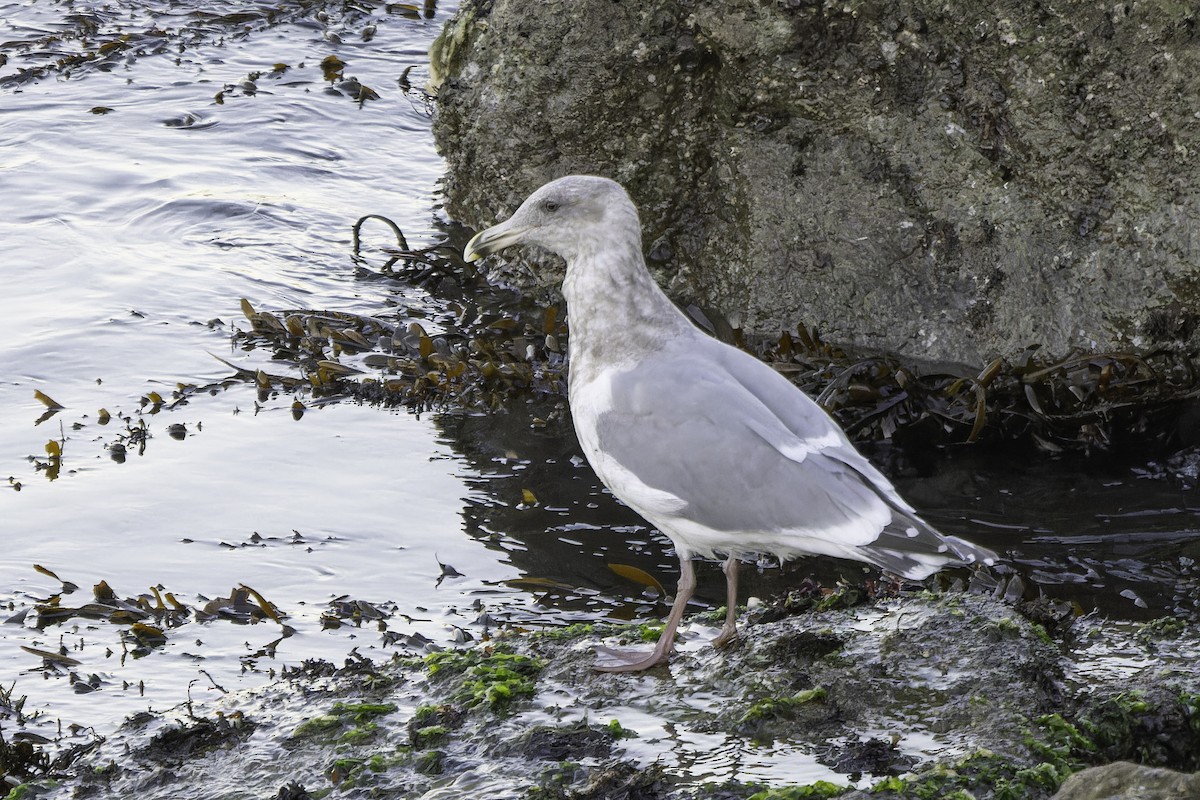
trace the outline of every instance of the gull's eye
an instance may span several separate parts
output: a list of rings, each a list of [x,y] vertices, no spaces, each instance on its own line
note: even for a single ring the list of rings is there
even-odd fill
[[[553,213],[557,211],[560,206],[557,201],[548,199],[544,201],[542,205],[544,210],[549,213]]]

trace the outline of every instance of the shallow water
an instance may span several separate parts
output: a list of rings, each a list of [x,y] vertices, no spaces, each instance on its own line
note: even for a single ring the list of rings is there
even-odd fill
[[[351,224],[364,213],[384,213],[398,221],[416,245],[436,236],[435,197],[441,162],[432,149],[427,112],[396,85],[405,66],[418,67],[447,6],[424,18],[376,12],[317,20],[319,6],[285,24],[208,23],[184,5],[98,7],[94,42],[46,42],[48,33],[71,30],[71,4],[0,5],[6,65],[0,71],[0,235],[4,250],[3,377],[0,381],[0,507],[5,549],[0,564],[0,595],[17,613],[59,591],[58,582],[33,570],[36,563],[83,588],[62,598],[62,606],[82,606],[102,579],[125,599],[159,586],[193,608],[244,583],[277,605],[295,631],[269,660],[255,654],[282,634],[279,624],[192,623],[144,659],[125,658],[120,626],[78,618],[42,631],[15,621],[3,627],[0,647],[3,683],[53,730],[58,719],[107,730],[132,710],[176,705],[195,681],[194,697],[261,681],[269,670],[313,656],[339,661],[354,647],[378,648],[380,635],[352,629],[322,631],[320,617],[329,600],[343,595],[377,604],[397,599],[417,621],[400,627],[446,642],[468,620],[453,609],[471,602],[462,589],[517,575],[479,542],[461,534],[461,505],[475,493],[463,480],[472,471],[428,419],[349,404],[315,407],[293,421],[289,399],[258,401],[250,387],[240,385],[140,416],[150,391],[169,398],[178,383],[207,385],[231,373],[209,353],[240,363],[252,356],[231,351],[228,321],[240,318],[240,298],[268,308],[332,308],[369,314],[383,302],[376,285],[359,285],[348,257]],[[74,72],[18,81],[20,71],[96,45],[107,34],[170,29],[172,46]],[[382,97],[362,105],[328,90],[319,63],[333,53]],[[149,429],[143,452],[131,447],[119,464],[106,448],[143,419]],[[79,666],[50,671],[21,645],[47,650],[64,646]],[[75,694],[67,672],[98,676],[100,691]],[[59,474],[44,468],[51,439],[63,447]],[[440,583],[438,557],[470,576]],[[66,407],[45,421],[36,390]],[[254,95],[241,88],[213,100],[228,85],[240,85],[258,71]],[[418,295],[394,286],[385,301],[399,305]],[[376,27],[370,43],[360,37],[368,24]],[[167,429],[183,425],[181,440]]]
[[[451,413],[423,416],[348,403],[312,404],[297,421],[289,395],[258,396],[250,384],[224,381],[232,372],[210,354],[252,369],[269,364],[270,352],[233,349],[230,326],[246,327],[239,300],[267,310],[325,308],[398,319],[423,317],[438,301],[399,281],[368,280],[351,262],[350,226],[365,213],[395,219],[415,247],[443,238],[436,185],[441,172],[424,105],[396,83],[406,66],[422,82],[426,48],[455,5],[426,4],[417,15],[366,4],[356,13],[312,3],[268,23],[266,5],[228,19],[207,18],[190,3],[94,6],[87,41],[46,37],[80,28],[74,4],[0,2],[0,237],[4,299],[0,325],[0,598],[10,609],[0,633],[0,684],[25,701],[25,729],[55,736],[61,720],[108,732],[126,715],[263,683],[280,666],[319,656],[340,663],[354,648],[370,657],[478,639],[499,621],[532,626],[606,617],[649,619],[664,613],[661,595],[612,571],[612,563],[638,566],[672,589],[677,569],[662,541],[600,488],[565,425],[532,429],[526,408],[491,416]],[[899,487],[937,526],[1008,553],[1024,574],[1055,596],[1131,618],[1196,614],[1199,503],[1187,485],[1135,472],[1146,465],[1079,463],[1025,457],[995,463],[988,454],[950,453],[924,470],[897,465]],[[283,639],[281,623],[187,622],[139,657],[124,625],[79,617],[38,630],[25,612],[61,587],[36,564],[83,588],[62,597],[63,606],[81,606],[103,580],[123,599],[167,590],[192,610],[245,584],[276,605],[296,633]],[[664,738],[653,746],[684,773],[716,778],[739,770],[782,781],[829,777],[786,749],[747,753]],[[761,595],[784,589],[814,571],[824,582],[863,574],[854,564],[819,562],[745,573],[744,592]],[[374,622],[325,630],[321,616],[341,596],[384,607],[389,641]],[[139,46],[32,79],[22,71],[93,50],[124,30],[138,32]],[[319,64],[330,54],[381,97],[361,103],[328,85]],[[722,602],[722,575],[713,565],[702,567],[701,604]],[[51,669],[21,646],[63,651],[79,664]],[[131,438],[144,420],[150,438],[117,461],[108,446]],[[172,407],[170,393],[180,384],[215,387]],[[36,390],[65,406],[49,418]],[[57,472],[45,447],[53,440],[63,449]],[[72,689],[72,672],[97,690]],[[151,391],[168,400],[156,411]],[[525,488],[541,502],[522,503]]]

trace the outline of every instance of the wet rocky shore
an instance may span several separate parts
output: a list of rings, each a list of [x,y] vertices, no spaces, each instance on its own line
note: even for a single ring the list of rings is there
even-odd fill
[[[1071,530],[1022,529],[1012,537],[1058,534],[1053,564],[1040,551],[1020,553],[1020,573],[1048,579],[1042,587],[968,576],[916,586],[815,584],[749,604],[740,642],[719,652],[706,645],[719,626],[719,610],[692,618],[671,664],[640,676],[592,673],[595,645],[642,646],[659,633],[655,624],[594,623],[528,628],[481,604],[455,650],[349,610],[365,641],[383,642],[394,658],[302,662],[259,689],[227,693],[216,681],[198,683],[179,706],[136,714],[109,735],[66,724],[53,740],[21,728],[22,698],[0,686],[0,769],[10,798],[509,798],[524,800],[789,800],[803,797],[1082,800],[1091,786],[1158,784],[1156,798],[1188,797],[1200,760],[1200,633],[1197,629],[1197,552],[1188,502],[1200,461],[1193,283],[1171,223],[1190,214],[1187,135],[1197,124],[1180,109],[1114,128],[1103,120],[1128,116],[1127,96],[1141,85],[1184,96],[1193,82],[1187,10],[1172,5],[1159,23],[1141,24],[1150,6],[1089,10],[1085,21],[1055,16],[1053,44],[1079,37],[1071,86],[1036,100],[1079,128],[1047,136],[1080,152],[1070,176],[1021,170],[1023,154],[1054,159],[1023,104],[1039,84],[1031,72],[999,95],[991,86],[1020,64],[1008,54],[1036,45],[1035,22],[1011,3],[1007,19],[949,18],[944,13],[777,3],[764,16],[788,18],[785,28],[756,23],[745,2],[725,21],[688,17],[677,3],[614,8],[622,27],[657,17],[664,33],[636,55],[643,76],[702,92],[719,85],[722,147],[687,192],[704,202],[664,221],[646,244],[698,322],[754,351],[815,396],[859,439],[924,445],[925,459],[945,459],[941,446],[1021,443],[1047,462],[1062,454],[1152,450],[1142,470],[1183,497],[1175,527],[1093,550]],[[180,384],[101,437],[108,452],[135,452],[152,414],[235,386],[287,407],[295,420],[327,403],[361,403],[464,411],[453,438],[477,446],[480,469],[518,452],[531,498],[574,453],[563,394],[569,333],[562,303],[501,287],[461,263],[462,229],[430,247],[410,247],[397,228],[396,245],[357,248],[364,217],[354,229],[355,280],[382,296],[399,286],[420,300],[376,315],[242,303],[247,322],[229,326],[231,351],[271,353],[267,366],[235,366],[218,382]],[[789,292],[766,292],[789,312],[755,300],[761,337],[742,336],[725,319],[744,299],[725,276],[696,276],[698,257],[778,249],[749,235],[771,208],[751,202],[756,219],[728,216],[748,183],[782,191],[832,185],[841,209],[882,191],[890,209],[864,222],[871,244],[828,233],[829,219],[792,215],[808,238],[794,256],[808,279],[867,288],[872,275],[841,283],[863,251],[933,278],[919,291],[871,293],[876,331],[854,331],[843,308],[862,309],[863,298],[832,287],[797,317]],[[537,183],[551,171],[624,162],[622,178],[654,200],[646,219],[662,216],[681,188],[644,165],[690,165],[712,122],[688,117],[686,137],[646,140],[638,160],[616,147],[606,163],[573,151],[561,162],[530,158],[544,133],[564,142],[564,128],[522,114],[531,101],[500,103],[480,115],[481,86],[460,75],[438,102],[460,159],[492,152],[448,178],[448,200],[464,222],[490,222],[529,187],[495,180],[503,172]],[[828,34],[847,48],[820,49],[815,78],[841,88],[820,99],[860,121],[823,140],[803,99],[777,103],[791,84],[771,83],[756,106],[738,106],[750,66],[733,67],[739,34],[776,35],[780,53]],[[470,2],[440,53],[463,69],[517,51],[495,39],[514,4]],[[166,48],[172,41],[151,26],[19,77],[20,85]],[[590,550],[557,538],[521,567],[530,591],[597,592],[579,564],[544,566]],[[499,487],[491,509],[468,508],[466,533],[563,524],[539,504],[511,501]],[[1101,593],[1130,593],[1142,618],[1107,618],[1090,606]],[[280,24],[265,5],[252,21],[236,15],[211,21],[216,37]],[[1079,352],[1078,322],[1099,319],[1112,350]],[[772,167],[745,154],[781,152],[794,167],[785,183],[757,180]],[[914,154],[885,155],[913,126],[941,132]],[[1112,76],[1111,40],[1146,57],[1128,76]],[[874,84],[910,114],[879,130]],[[1046,328],[1029,311],[1066,295],[1082,298]],[[288,17],[325,31],[333,4],[304,4]],[[496,127],[513,116],[542,130],[508,147]],[[960,167],[982,187],[935,204]],[[1115,298],[1090,277],[1104,257],[1117,263]],[[667,94],[640,84],[618,89],[634,103],[660,103]],[[529,441],[554,429],[566,430],[549,459]],[[1121,166],[1128,149],[1149,153],[1144,172]],[[1166,209],[1139,229],[1133,219],[1144,206]],[[1042,182],[1063,179],[1070,190],[1055,200]],[[367,101],[336,74],[327,87]],[[371,14],[346,9],[357,36]],[[1114,575],[1162,592],[1123,590]],[[523,72],[498,70],[500,80],[521,86]],[[974,200],[993,203],[986,220],[972,213]],[[613,563],[598,555],[586,566],[607,574]],[[940,303],[950,311],[932,320],[919,310]],[[394,3],[379,12],[405,16],[418,10]],[[868,342],[870,350],[830,343],[835,337]],[[1034,280],[1040,253],[1055,269]],[[614,105],[617,123],[629,127],[626,106]],[[1146,303],[1142,281],[1161,283]],[[845,80],[859,66],[871,81]],[[270,619],[269,602],[247,604]],[[721,227],[733,242],[705,237]],[[397,619],[415,610],[394,602]],[[863,174],[843,176],[847,159]],[[644,603],[635,619],[656,618]]]
[[[385,664],[352,657],[341,665],[314,661],[284,672],[271,687],[129,719],[114,736],[79,753],[69,767],[22,785],[10,797],[413,798],[630,798],[676,800],[687,798],[1050,798],[1074,772],[1119,761],[1192,772],[1200,763],[1200,636],[1174,619],[1136,625],[1075,616],[1066,603],[1008,601],[969,592],[846,586],[823,590],[813,587],[755,606],[742,616],[742,639],[722,652],[706,645],[719,624],[714,613],[693,618],[670,665],[640,675],[599,674],[590,669],[597,643],[635,646],[657,634],[655,627],[599,623],[536,631],[498,630],[473,647],[400,656]],[[727,750],[732,758],[724,772],[697,775],[686,761],[687,742],[697,751]],[[789,763],[814,779],[784,784],[754,778],[755,763]]]

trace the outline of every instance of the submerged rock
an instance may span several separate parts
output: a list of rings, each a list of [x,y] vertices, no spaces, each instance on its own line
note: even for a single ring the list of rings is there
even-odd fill
[[[1181,3],[1037,6],[1010,0],[994,4],[872,1],[843,4],[733,0],[712,5],[670,0],[615,4],[602,0],[533,5],[515,0],[467,0],[431,51],[438,94],[435,133],[449,170],[444,185],[448,210],[457,219],[480,228],[512,212],[530,190],[565,173],[595,172],[623,182],[641,209],[646,249],[673,297],[715,309],[746,330],[770,333],[813,324],[831,340],[978,365],[1036,342],[1055,354],[1149,342],[1197,342],[1195,222],[1200,218],[1200,171],[1195,144],[1200,122],[1186,98],[1200,95],[1200,50],[1194,46],[1195,11]],[[543,286],[555,286],[558,276],[542,269]]]

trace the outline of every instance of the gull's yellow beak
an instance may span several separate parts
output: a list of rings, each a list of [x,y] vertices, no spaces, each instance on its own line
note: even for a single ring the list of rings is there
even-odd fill
[[[521,243],[525,228],[511,226],[509,220],[480,232],[469,241],[464,250],[463,256],[465,261],[472,262],[516,244]]]

